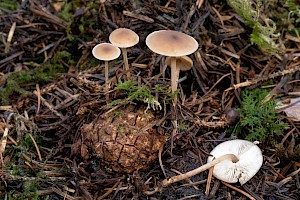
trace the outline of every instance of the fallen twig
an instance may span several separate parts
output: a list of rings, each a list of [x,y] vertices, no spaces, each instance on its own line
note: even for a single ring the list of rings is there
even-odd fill
[[[256,84],[263,81],[267,81],[267,80],[282,76],[283,76],[287,74],[292,74],[298,71],[300,71],[300,65],[298,65],[293,68],[277,72],[274,73],[269,75],[253,79],[249,81],[241,82],[243,83],[236,84],[231,87],[226,89],[225,91],[229,91],[231,90]]]

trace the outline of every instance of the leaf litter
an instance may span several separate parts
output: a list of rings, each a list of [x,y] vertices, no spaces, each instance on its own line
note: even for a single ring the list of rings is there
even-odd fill
[[[189,1],[107,1],[93,2],[81,0],[68,3],[28,0],[21,3],[16,11],[12,11],[0,6],[0,48],[1,92],[1,98],[8,96],[6,103],[0,106],[2,140],[1,145],[1,196],[15,198],[21,197],[30,198],[37,197],[55,199],[196,199],[241,198],[244,194],[256,199],[299,199],[299,171],[300,165],[299,122],[286,119],[290,125],[290,129],[282,131],[282,135],[260,144],[265,159],[262,169],[246,185],[226,184],[213,178],[210,192],[206,187],[208,171],[165,188],[161,192],[148,196],[146,192],[153,189],[166,178],[190,171],[206,163],[210,151],[221,142],[236,138],[227,131],[235,120],[226,120],[227,110],[240,106],[240,91],[255,88],[271,87],[279,89],[270,93],[271,99],[281,95],[299,95],[299,42],[289,34],[281,35],[285,48],[279,57],[262,53],[256,46],[250,44],[250,29],[244,23],[243,19],[223,1]],[[142,40],[137,46],[128,50],[129,60],[132,64],[130,70],[138,86],[149,88],[148,98],[157,100],[162,107],[162,111],[156,110],[161,116],[154,128],[168,138],[157,154],[159,158],[146,168],[129,173],[119,173],[111,169],[107,163],[93,154],[91,149],[86,147],[80,129],[84,125],[111,112],[118,116],[118,108],[129,103],[136,105],[143,105],[142,101],[129,99],[127,90],[112,90],[109,95],[111,104],[106,104],[104,89],[104,66],[92,58],[91,49],[100,42],[107,42],[109,33],[119,27],[133,28]],[[148,34],[159,29],[177,30],[187,33],[198,41],[200,47],[196,53],[190,56],[195,64],[191,70],[180,74],[177,109],[172,109],[172,96],[168,90],[170,73],[162,56],[156,55],[146,48],[144,41]],[[32,78],[40,73],[35,69],[44,69],[40,75],[44,76],[57,63],[64,71],[57,72],[55,77],[45,80],[25,78],[17,75],[23,82],[17,82],[14,74],[20,71],[30,72]],[[122,71],[122,59],[111,64],[109,85],[116,88],[127,72]],[[174,117],[178,122],[177,132],[173,132]],[[267,20],[262,20],[263,25],[268,26]],[[281,77],[288,78],[286,82],[281,81]]]

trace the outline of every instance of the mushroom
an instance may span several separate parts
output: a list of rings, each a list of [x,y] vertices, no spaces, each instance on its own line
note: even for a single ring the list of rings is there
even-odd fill
[[[230,140],[232,141],[227,141],[216,146],[211,153],[214,156],[210,156],[206,164],[199,167],[186,173],[171,177],[164,180],[152,191],[146,191],[144,194],[151,195],[159,191],[164,187],[176,182],[189,178],[198,174],[214,166],[213,174],[215,177],[226,182],[233,183],[238,181],[243,185],[255,175],[258,171],[262,165],[263,161],[262,153],[258,146],[254,143],[244,140]]]
[[[131,78],[130,77],[129,67],[127,53],[126,47],[127,48],[131,47],[135,45],[139,42],[139,36],[133,31],[129,29],[125,28],[118,28],[111,33],[109,37],[109,41],[114,45],[120,48],[121,48],[123,56],[125,69],[127,71],[127,79]]]
[[[146,44],[153,52],[170,57],[171,77],[171,85],[172,93],[173,93],[177,90],[178,74],[177,76],[178,72],[176,65],[176,57],[179,57],[189,55],[193,53],[197,50],[199,45],[197,41],[192,37],[188,35],[181,32],[170,30],[159,30],[161,31],[157,31],[153,32],[147,36],[146,40]]]
[[[179,77],[180,70],[181,71],[186,71],[191,69],[193,65],[193,63],[192,59],[187,56],[182,56],[178,57],[175,57],[176,61],[176,69],[173,75],[174,75],[173,79],[177,80],[177,81],[173,81],[172,84],[176,84],[171,86],[173,88],[177,88]],[[171,66],[171,61],[172,57],[167,57],[166,60],[166,64],[169,66]]]
[[[220,144],[213,149],[210,154],[213,155],[208,158],[207,163],[211,163],[214,159],[226,154],[233,154],[239,159],[235,163],[230,160],[225,160],[214,166],[213,175],[214,176],[219,179],[229,183],[234,183],[238,182],[242,185],[252,178],[259,170],[262,165],[263,161],[262,153],[258,146],[254,143],[245,140],[241,140],[237,139],[238,140],[233,140],[224,142]]]
[[[97,45],[92,49],[92,53],[95,58],[105,61],[105,92],[107,93],[109,89],[108,82],[108,61],[114,60],[120,56],[121,52],[119,48],[109,43],[102,43]],[[106,99],[108,100],[108,95],[106,95]]]

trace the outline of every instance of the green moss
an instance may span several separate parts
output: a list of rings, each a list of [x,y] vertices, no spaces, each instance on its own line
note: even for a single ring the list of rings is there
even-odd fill
[[[24,192],[20,193],[16,191],[10,191],[8,194],[8,199],[13,200],[26,200],[30,199],[33,200],[37,200],[41,199],[38,194],[39,184],[40,183],[36,180],[28,180],[24,182],[22,186],[23,186],[23,191]]]
[[[260,0],[256,0],[255,5],[252,0],[227,0],[228,5],[234,9],[241,17],[245,19],[245,24],[253,29],[250,39],[251,43],[257,45],[260,50],[266,54],[270,54],[279,57],[279,53],[283,53],[283,50],[277,42],[278,38],[279,38],[280,34],[277,29],[276,24],[271,18],[265,19],[269,22],[269,26],[263,24],[263,20],[259,17],[261,16],[262,3]]]
[[[122,117],[121,116],[122,113],[118,111],[114,111],[114,118]]]
[[[255,141],[257,140],[262,142],[268,139],[273,139],[271,140],[276,141],[276,136],[281,135],[283,130],[288,128],[288,124],[284,123],[281,118],[277,113],[275,107],[276,105],[274,100],[271,100],[264,104],[261,104],[261,102],[265,97],[268,94],[269,90],[263,89],[256,89],[249,91],[247,90],[242,92],[241,96],[242,102],[240,107],[237,111],[239,112],[240,116],[240,121],[235,125],[234,129],[230,130],[234,134],[238,135],[239,137],[244,138],[251,141]]]
[[[300,14],[300,6],[299,1],[293,0],[287,0],[285,5],[289,8],[289,19],[294,19],[293,22],[298,23],[300,22],[300,18],[299,20]],[[294,18],[295,17],[297,18]]]
[[[79,35],[81,39],[88,41],[92,40],[93,36],[89,34],[86,34],[86,29],[89,28],[97,29],[97,20],[95,20],[99,14],[98,12],[99,6],[100,5],[92,1],[88,2],[80,0],[76,0],[74,1],[65,1],[65,3],[62,9],[58,14],[58,16],[67,22],[68,24],[66,31],[69,40],[73,40],[75,35]],[[103,27],[101,27],[101,30],[103,30]]]
[[[245,22],[247,26],[248,25],[252,26],[256,24],[258,20],[258,14],[256,10],[252,7],[252,1],[248,0],[228,0],[227,2],[229,6],[233,8],[238,14],[246,20]]]
[[[188,130],[189,126],[188,124],[181,122],[178,123],[178,128],[180,131],[184,131]]]
[[[84,70],[94,67],[100,64],[104,64],[105,63],[93,57],[90,57],[87,59],[92,58],[84,65],[80,66],[79,70],[81,71]],[[109,63],[109,68],[111,68],[111,67],[116,65],[113,64],[116,64],[114,63],[118,61],[115,60],[110,62]]]
[[[7,173],[11,176],[15,178],[14,182],[23,187],[18,190],[13,190],[8,193],[9,199],[23,200],[24,199],[43,199],[39,195],[38,191],[41,189],[41,183],[44,183],[48,181],[47,176],[45,176],[43,166],[39,168],[35,166],[29,168],[28,165],[24,165],[24,155],[30,156],[29,157],[34,160],[37,160],[36,150],[32,140],[29,136],[29,132],[21,132],[16,130],[20,138],[17,146],[12,145],[4,150],[4,156],[8,155],[10,159],[5,168]],[[38,132],[30,131],[30,132],[34,139],[37,145],[39,146],[43,144],[42,137]],[[43,159],[46,155],[46,159],[44,159],[44,164],[47,164],[50,157],[52,157],[52,153],[45,155],[41,152]],[[57,171],[61,171],[65,168],[58,168]]]
[[[28,197],[29,195],[32,199],[36,199],[36,200],[38,199],[38,195],[37,193],[38,189],[38,185],[37,181],[26,181],[24,184],[23,189],[24,187],[24,192],[23,194],[26,198],[26,196]]]
[[[26,90],[21,88],[17,82],[10,78],[7,80],[6,87],[4,89],[0,90],[0,97],[1,101],[0,105],[8,105],[9,103],[9,99],[11,95],[15,93],[24,95],[25,94],[28,92]]]
[[[70,65],[74,65],[76,63],[73,58],[72,53],[69,52],[65,50],[64,51],[60,51],[56,52],[52,59],[50,63],[56,65],[58,64],[60,60],[62,60],[66,63]]]
[[[285,4],[289,11],[287,16],[286,18],[286,22],[288,25],[288,29],[286,30],[294,35],[294,36],[299,37],[300,37],[300,5],[298,1],[294,0],[287,0],[285,3]]]
[[[0,98],[1,100],[0,105],[8,105],[13,94],[14,95],[25,95],[30,94],[33,89],[35,89],[35,86],[37,83],[42,84],[48,83],[52,81],[57,78],[57,74],[65,72],[65,68],[61,65],[55,64],[49,64],[41,67],[36,67],[32,69],[26,70],[21,71],[13,74],[8,78],[5,87],[0,92]]]
[[[147,104],[147,110],[151,108],[154,110],[161,109],[161,106],[157,99],[151,93],[151,92],[150,88],[144,85],[138,86],[136,82],[131,80],[123,82],[119,78],[119,82],[115,89],[127,96],[125,99],[118,99],[114,101],[111,102],[108,106],[110,107],[121,104],[127,104],[134,101],[139,101]]]
[[[6,105],[10,104],[11,97],[14,95],[20,96],[21,95],[26,95],[30,94],[36,88],[36,84],[45,85],[43,84],[49,83],[58,78],[58,74],[66,72],[65,68],[60,61],[62,60],[69,65],[74,65],[75,63],[72,54],[67,51],[58,51],[53,57],[48,64],[44,64],[40,65],[35,63],[27,63],[30,65],[28,70],[24,70],[17,72],[8,77],[5,87],[0,91],[0,105]]]
[[[296,37],[300,37],[300,4],[298,0],[270,0],[264,1],[258,0],[254,1],[248,0],[227,0],[228,5],[232,7],[241,17],[245,19],[245,24],[253,29],[250,38],[251,43],[257,45],[261,51],[266,54],[270,54],[274,55],[278,57],[280,53],[284,52],[284,47],[281,47],[280,34],[285,35],[287,32],[292,35]],[[285,45],[288,49],[290,44],[284,41]],[[265,16],[263,20],[261,16]],[[266,21],[269,24],[265,24]]]
[[[177,96],[179,95],[179,90],[174,91],[176,92],[170,93],[168,88],[163,88],[163,86],[159,84],[156,84],[154,87],[156,92],[158,92],[163,99],[163,103],[164,101],[167,105],[168,104],[172,103],[173,99]]]
[[[17,9],[20,5],[20,4],[18,0],[1,0],[0,5],[0,7],[7,9],[12,11]]]

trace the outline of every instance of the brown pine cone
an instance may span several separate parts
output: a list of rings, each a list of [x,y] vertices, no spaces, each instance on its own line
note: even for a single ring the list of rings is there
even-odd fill
[[[146,168],[151,162],[157,158],[158,152],[165,140],[165,136],[158,133],[157,128],[155,125],[158,118],[150,109],[145,113],[145,107],[136,107],[128,104],[126,107],[122,107],[104,116],[99,117],[92,122],[84,125],[81,129],[83,145],[85,145],[98,157],[107,162],[107,166],[115,171],[123,173],[130,173],[139,169]],[[81,155],[85,157],[87,155]]]

